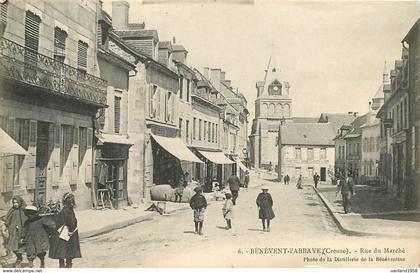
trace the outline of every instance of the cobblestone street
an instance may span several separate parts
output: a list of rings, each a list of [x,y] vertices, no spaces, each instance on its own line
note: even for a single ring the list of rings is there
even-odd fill
[[[251,253],[265,251],[265,247],[282,248],[329,248],[339,251],[347,247],[355,256],[361,247],[369,248],[396,247],[405,248],[406,253],[415,261],[418,249],[413,242],[400,239],[398,241],[372,237],[352,237],[341,234],[328,212],[311,187],[307,185],[303,190],[297,190],[294,183],[287,185],[267,181],[274,201],[274,210],[276,217],[272,222],[270,233],[263,232],[256,207],[255,200],[260,188],[241,189],[235,210],[232,230],[225,230],[225,223],[221,213],[222,201],[211,202],[207,210],[204,225],[204,236],[195,235],[191,209],[187,208],[167,216],[158,216],[151,220],[126,227],[107,234],[85,240],[81,245],[83,258],[75,260],[76,267],[187,267],[198,266],[211,267],[304,266],[328,266],[328,263],[312,262],[304,261],[304,257],[322,257],[318,254],[294,254],[280,255],[266,254],[256,255]],[[47,267],[57,267],[56,261],[48,260]],[[364,265],[342,262],[346,266]],[[351,257],[352,255],[338,254],[339,257]],[[393,266],[385,262],[380,266]]]

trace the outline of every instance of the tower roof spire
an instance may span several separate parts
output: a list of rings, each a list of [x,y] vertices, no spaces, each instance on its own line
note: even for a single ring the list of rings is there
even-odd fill
[[[387,84],[389,79],[389,77],[387,76],[389,76],[388,72],[387,63],[388,62],[384,61],[383,77],[383,84]]]

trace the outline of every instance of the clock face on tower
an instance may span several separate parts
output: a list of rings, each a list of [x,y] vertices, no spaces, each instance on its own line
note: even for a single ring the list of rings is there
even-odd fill
[[[275,80],[269,85],[268,92],[270,96],[279,96],[283,95],[281,93],[282,87],[281,83],[277,80]]]

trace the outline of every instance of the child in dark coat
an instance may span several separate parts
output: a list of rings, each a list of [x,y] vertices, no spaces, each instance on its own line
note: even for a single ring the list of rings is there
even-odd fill
[[[23,226],[27,218],[24,213],[24,209],[26,205],[23,199],[19,196],[12,197],[12,207],[8,212],[6,217],[5,226],[7,227],[8,235],[8,239],[6,247],[8,251],[13,252],[16,256],[16,260],[15,265],[16,269],[21,267],[23,253],[25,252],[25,247],[21,242]]]
[[[57,217],[56,228],[62,232],[65,232],[62,226],[66,226],[68,230],[68,236],[70,237],[68,241],[61,239],[58,231],[55,231],[51,239],[51,245],[49,253],[49,257],[53,259],[59,259],[59,268],[71,268],[73,264],[73,258],[81,258],[80,242],[77,227],[77,220],[74,212],[75,200],[73,193],[66,193],[63,197],[63,208],[60,212]]]
[[[271,195],[268,192],[268,187],[263,185],[262,189],[262,193],[259,194],[256,200],[256,203],[258,207],[259,211],[259,219],[261,219],[262,220],[263,230],[269,232],[270,230],[270,220],[274,218],[276,216],[275,215],[272,208],[273,202]]]
[[[39,216],[37,208],[34,206],[27,206],[24,211],[26,216],[28,217],[24,224],[22,236],[22,239],[26,246],[26,253],[28,260],[30,269],[34,266],[33,262],[37,256],[40,260],[40,268],[45,268],[45,255],[49,248],[49,234],[52,234],[54,227],[54,223],[49,223],[43,218]]]
[[[202,189],[201,187],[197,187],[193,190],[197,193],[190,199],[190,206],[193,210],[194,214],[195,232],[196,234],[203,235],[202,231],[204,218],[204,215],[207,204],[206,198],[202,195]]]

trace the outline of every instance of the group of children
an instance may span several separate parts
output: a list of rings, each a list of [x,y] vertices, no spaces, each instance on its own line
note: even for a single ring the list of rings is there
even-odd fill
[[[29,268],[34,266],[34,260],[38,257],[40,260],[40,268],[45,268],[45,257],[47,252],[49,252],[49,258],[58,259],[60,267],[71,267],[73,258],[81,257],[80,252],[80,244],[77,232],[77,221],[69,215],[73,212],[74,200],[74,196],[70,193],[66,193],[63,198],[63,202],[64,208],[57,216],[56,222],[40,216],[37,206],[27,205],[22,198],[18,196],[12,197],[12,206],[8,212],[4,223],[5,229],[5,248],[16,255],[16,261],[14,267],[18,268],[21,267],[23,256],[26,253]],[[70,238],[67,242],[60,237],[61,234],[55,229],[58,227],[66,226]],[[76,254],[74,249],[79,250]]]
[[[272,208],[273,204],[272,196],[268,192],[268,186],[263,186],[262,191],[257,197],[256,202],[259,212],[259,217],[262,221],[263,231],[268,232],[270,231],[270,222],[275,216],[274,212]],[[203,230],[204,214],[207,207],[207,203],[206,199],[202,193],[202,188],[197,186],[194,190],[195,194],[190,200],[190,206],[193,210],[195,229],[195,234],[203,235],[202,228]],[[234,205],[232,201],[232,194],[228,192],[225,195],[225,201],[223,205],[222,210],[223,216],[226,221],[227,226],[226,227],[227,230],[232,229],[233,209]]]

